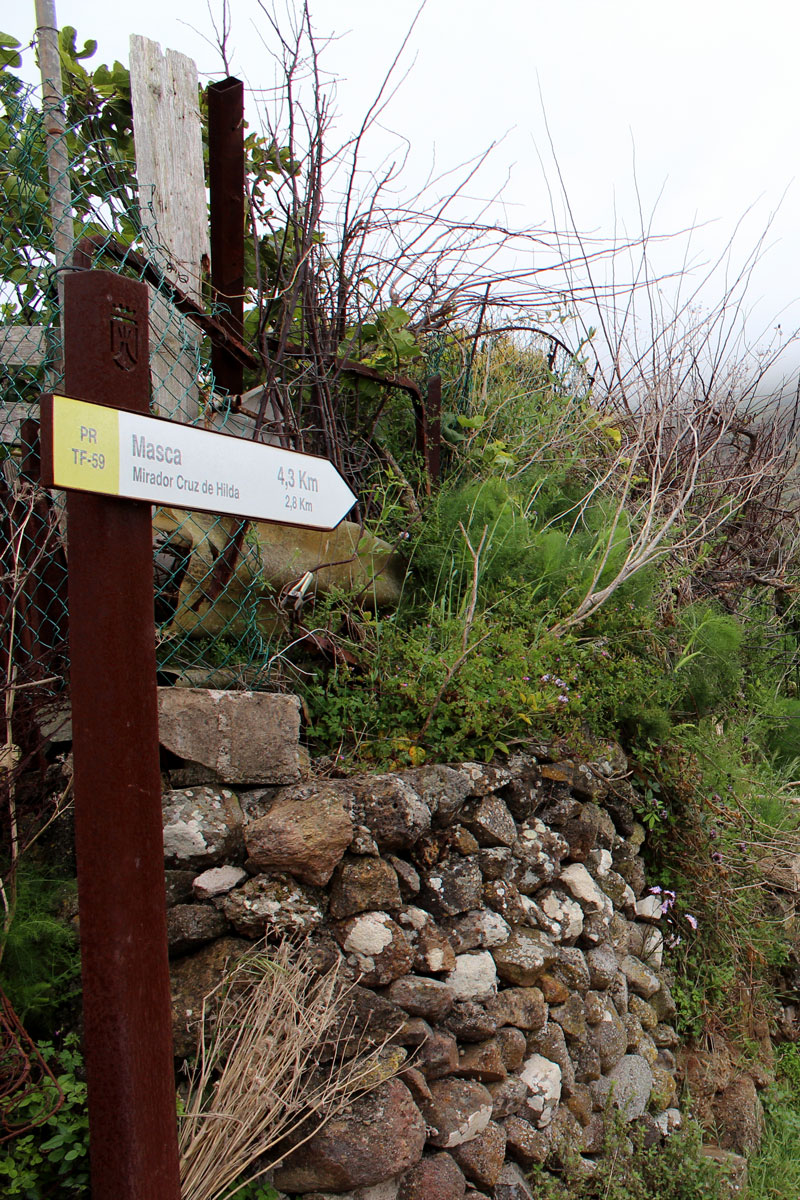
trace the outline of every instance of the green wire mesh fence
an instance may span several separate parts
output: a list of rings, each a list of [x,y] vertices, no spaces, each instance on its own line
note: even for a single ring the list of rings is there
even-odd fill
[[[2,532],[0,614],[4,676],[12,683],[16,713],[61,689],[67,671],[66,574],[63,499],[38,487],[37,429],[39,393],[63,388],[62,343],[59,307],[59,273],[55,259],[44,117],[35,93],[4,75],[0,89],[0,176],[4,201],[0,215],[0,521]],[[150,346],[154,413],[242,434],[228,405],[209,402],[214,393],[208,337],[176,306],[173,289],[163,273],[169,257],[159,244],[151,221],[143,234],[133,161],[120,155],[117,141],[99,135],[90,117],[67,126],[63,140],[67,152],[78,265],[117,271],[148,282],[151,296]],[[230,578],[220,585],[218,560],[232,537],[232,519],[160,508],[153,513],[157,654],[164,681],[258,686],[269,669],[269,644],[264,632],[265,600],[257,548],[244,542]],[[102,586],[102,564],[98,564],[98,591]]]

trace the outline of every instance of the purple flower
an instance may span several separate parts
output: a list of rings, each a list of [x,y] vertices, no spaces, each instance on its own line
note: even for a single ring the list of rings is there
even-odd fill
[[[686,914],[686,919],[694,931],[698,928],[698,923],[697,919],[694,915],[690,914]]]
[[[569,696],[565,694],[560,694],[558,698],[560,703],[565,704],[569,702]]]
[[[552,675],[548,673],[541,675],[541,682],[546,683],[550,682],[552,678]]]
[[[648,889],[651,894],[658,895],[662,893],[662,889],[659,885],[654,885]]]
[[[715,851],[711,853],[711,860],[716,863],[721,863],[723,860],[722,855],[719,851]]]

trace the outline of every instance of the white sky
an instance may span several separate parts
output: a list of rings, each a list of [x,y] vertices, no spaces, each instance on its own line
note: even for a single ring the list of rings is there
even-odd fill
[[[742,259],[774,211],[778,210],[767,240],[770,248],[755,277],[749,298],[756,310],[748,328],[753,338],[779,321],[786,332],[800,325],[796,161],[800,152],[800,6],[788,0],[674,0],[661,4],[634,0],[427,0],[403,60],[412,70],[387,114],[386,124],[409,139],[412,149],[411,172],[423,177],[434,158],[439,167],[456,164],[503,137],[475,191],[485,198],[503,184],[508,221],[525,228],[551,222],[545,175],[556,184],[548,147],[544,111],[579,228],[605,234],[639,227],[633,168],[647,217],[656,207],[655,230],[665,233],[699,223],[692,241],[692,257],[701,262],[715,257],[744,212],[750,208],[738,241]],[[340,132],[344,134],[360,121],[418,8],[415,0],[311,0],[319,35],[335,34],[322,63],[336,78]],[[187,0],[144,0],[112,6],[107,0],[57,0],[58,22],[76,26],[80,42],[93,37],[100,43],[94,62],[127,59],[128,34],[140,33],[195,58],[202,75],[222,77],[218,52],[202,36],[213,38],[207,5]],[[267,23],[256,0],[231,0],[233,70],[253,88],[270,78]],[[0,0],[0,27],[26,42],[35,26],[33,0]],[[661,252],[664,269],[678,269],[684,243]]]

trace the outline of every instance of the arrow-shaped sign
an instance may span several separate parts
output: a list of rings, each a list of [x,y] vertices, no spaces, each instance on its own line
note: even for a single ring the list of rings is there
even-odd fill
[[[357,500],[331,461],[232,436],[58,395],[42,396],[42,481],[44,485],[140,500],[161,505],[226,514],[326,530],[337,526]]]

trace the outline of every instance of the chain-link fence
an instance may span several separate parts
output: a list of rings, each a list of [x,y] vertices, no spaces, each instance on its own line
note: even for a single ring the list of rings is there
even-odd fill
[[[0,605],[5,674],[15,685],[17,714],[26,703],[23,697],[60,691],[67,671],[66,562],[62,497],[38,488],[38,395],[63,388],[63,355],[58,270],[53,249],[53,214],[42,108],[36,93],[6,81],[0,96],[0,173],[4,198],[0,260],[0,523],[3,537]],[[67,126],[62,140],[67,152],[76,252],[68,269],[102,268],[147,281],[150,292],[150,347],[153,411],[163,416],[239,433],[248,433],[227,402],[215,396],[209,340],[194,321],[178,309],[174,285],[164,273],[170,257],[159,244],[153,220],[143,234],[133,161],[123,159],[113,141],[98,135],[90,117]],[[235,520],[168,508],[153,510],[157,659],[165,681],[259,686],[269,668],[269,645],[264,631],[268,614],[257,547],[244,538],[231,568],[221,564],[239,525]]]

